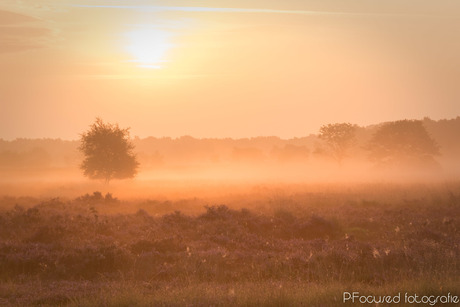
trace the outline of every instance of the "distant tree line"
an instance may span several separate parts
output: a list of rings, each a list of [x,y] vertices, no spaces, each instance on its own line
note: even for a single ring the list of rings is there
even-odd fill
[[[188,136],[177,138],[129,138],[129,130],[98,120],[84,133],[79,141],[70,141],[46,139],[19,139],[11,141],[0,140],[0,170],[31,169],[59,169],[82,167],[88,177],[108,181],[113,179],[132,178],[140,168],[165,169],[194,164],[197,168],[212,165],[239,163],[305,163],[315,163],[319,160],[332,159],[339,165],[344,165],[353,160],[368,161],[378,168],[389,168],[410,167],[423,168],[436,165],[436,161],[446,165],[457,165],[460,154],[460,143],[457,138],[460,133],[460,116],[454,119],[434,121],[428,118],[421,120],[403,120],[362,127],[348,123],[335,123],[321,126],[318,133],[299,138],[283,139],[276,137],[262,137],[235,139],[219,139],[215,138],[199,139]],[[96,170],[95,165],[101,166]]]
[[[374,133],[364,149],[368,151],[368,158],[378,166],[383,167],[423,167],[428,165],[432,166],[436,164],[434,157],[440,154],[439,146],[436,142],[429,134],[424,126],[422,121],[418,120],[398,120],[400,121],[389,122],[381,124]],[[322,126],[319,131],[319,138],[323,140],[327,145],[329,153],[340,165],[350,149],[354,144],[356,133],[358,126],[347,123],[337,123]]]

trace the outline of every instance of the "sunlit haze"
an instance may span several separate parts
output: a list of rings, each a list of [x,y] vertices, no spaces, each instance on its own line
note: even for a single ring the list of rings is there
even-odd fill
[[[23,1],[3,0],[0,4],[0,139],[13,139],[18,137],[75,139],[98,116],[131,128],[132,135],[141,136],[247,137],[260,136],[301,137],[316,132],[321,125],[334,122],[349,122],[362,125],[407,118],[421,119],[427,116],[433,119],[451,118],[460,114],[458,81],[460,77],[460,48],[459,5],[453,1],[420,1],[410,6],[398,1],[360,1],[349,4],[345,1],[187,1],[33,0]]]

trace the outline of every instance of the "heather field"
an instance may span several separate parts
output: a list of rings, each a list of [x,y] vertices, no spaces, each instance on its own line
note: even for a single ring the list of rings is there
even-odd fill
[[[0,305],[11,306],[331,306],[354,305],[349,301],[343,304],[343,293],[356,291],[369,295],[394,295],[401,294],[435,295],[460,294],[460,234],[459,229],[460,203],[460,184],[456,182],[431,184],[377,184],[335,185],[257,186],[244,192],[232,193],[229,186],[228,196],[163,199],[118,199],[116,195],[93,192],[73,198],[4,197],[0,199]]]

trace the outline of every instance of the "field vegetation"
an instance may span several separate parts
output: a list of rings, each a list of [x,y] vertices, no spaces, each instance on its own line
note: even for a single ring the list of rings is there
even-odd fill
[[[460,288],[459,270],[460,248],[459,218],[460,214],[460,186],[457,182],[432,185],[401,185],[375,184],[342,186],[326,185],[322,186],[260,187],[246,193],[218,200],[194,198],[167,200],[143,199],[118,199],[111,194],[96,192],[71,199],[47,198],[3,197],[0,201],[0,305],[29,306],[212,306],[228,305],[251,306],[257,305],[278,306],[342,306],[342,291],[358,291],[375,295],[408,292],[431,295],[453,293],[458,295]]]

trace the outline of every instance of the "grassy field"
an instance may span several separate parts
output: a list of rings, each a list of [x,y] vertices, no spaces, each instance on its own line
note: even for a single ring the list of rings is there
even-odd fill
[[[3,197],[0,202],[0,305],[27,306],[252,306],[331,306],[354,305],[342,301],[343,293],[356,291],[368,295],[394,295],[401,293],[424,295],[460,295],[459,261],[460,257],[460,185],[454,182],[434,185],[377,185],[333,186],[257,187],[244,194],[210,199],[192,198],[168,200],[143,199],[119,200],[110,195],[92,193],[73,199],[45,199],[21,197]]]

